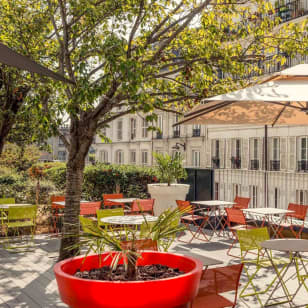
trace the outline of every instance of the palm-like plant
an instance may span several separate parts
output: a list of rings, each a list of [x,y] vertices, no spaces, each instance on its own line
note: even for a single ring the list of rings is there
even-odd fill
[[[170,242],[174,239],[177,232],[181,232],[185,230],[185,226],[179,224],[180,218],[183,214],[189,211],[189,208],[181,209],[177,209],[172,210],[168,209],[159,216],[157,221],[149,223],[144,215],[143,232],[140,232],[134,228],[125,227],[121,231],[110,228],[100,228],[95,221],[81,216],[80,221],[84,232],[81,236],[79,247],[83,246],[87,246],[86,257],[92,250],[100,256],[99,261],[99,266],[101,266],[101,256],[103,252],[110,251],[108,257],[112,257],[111,270],[114,270],[117,266],[119,261],[123,259],[124,266],[129,280],[136,280],[136,264],[140,255],[136,244],[139,239],[150,239],[157,242],[158,247],[164,250],[170,246]],[[128,240],[131,245],[123,245],[123,241],[127,243]],[[166,246],[166,241],[169,242]]]

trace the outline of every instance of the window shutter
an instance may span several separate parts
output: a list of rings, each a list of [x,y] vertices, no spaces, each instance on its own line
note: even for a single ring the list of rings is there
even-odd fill
[[[259,169],[261,170],[265,168],[263,168],[264,156],[264,148],[263,144],[264,142],[264,138],[258,138],[258,153],[259,165]]]
[[[248,169],[249,159],[249,139],[244,138],[242,139],[241,140],[241,168],[244,169]]]
[[[225,139],[220,139],[219,142],[219,154],[220,164],[220,168],[225,168],[224,154],[225,148]]]
[[[296,137],[289,137],[288,144],[288,151],[289,155],[288,168],[290,170],[295,170],[296,168]]]
[[[229,169],[231,168],[231,144],[232,140],[230,139],[226,139],[226,152],[225,163],[225,167]]]
[[[212,154],[211,150],[212,146],[211,147],[213,140],[210,139],[206,139],[205,144],[205,156],[206,154],[205,161],[205,165],[207,168],[211,168],[212,166],[212,157],[211,152]]]
[[[285,137],[280,137],[280,166],[281,170],[286,170],[287,168],[287,156],[288,158],[287,151],[287,138]]]

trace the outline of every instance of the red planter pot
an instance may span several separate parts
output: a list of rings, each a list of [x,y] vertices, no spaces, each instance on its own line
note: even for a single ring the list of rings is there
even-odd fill
[[[160,264],[179,269],[186,273],[180,276],[153,281],[141,281],[117,282],[90,280],[77,278],[73,276],[77,269],[88,270],[99,266],[99,260],[98,255],[88,256],[82,266],[83,257],[72,258],[60,262],[55,265],[54,270],[61,298],[64,303],[73,308],[159,308],[171,308],[183,305],[192,301],[197,294],[203,265],[200,261],[192,258],[169,253],[155,252],[143,252],[142,257],[138,261],[138,265]],[[109,265],[111,261],[111,257],[104,261],[102,265]],[[104,253],[101,259],[104,260]]]

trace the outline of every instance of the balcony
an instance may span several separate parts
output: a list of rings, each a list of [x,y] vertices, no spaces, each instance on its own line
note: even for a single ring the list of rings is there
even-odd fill
[[[307,9],[308,7],[308,1],[306,0],[300,0],[290,1],[286,0],[288,1],[276,1],[275,7],[275,11],[274,15],[271,15],[275,18],[279,18],[282,24],[283,23],[293,19],[306,15],[307,15],[308,11]],[[286,2],[288,3],[283,3]]]
[[[163,137],[162,132],[156,132],[156,139],[162,139]]]
[[[270,170],[273,171],[280,171],[280,161],[278,160],[270,160]]]
[[[298,161],[298,171],[307,172],[308,172],[308,160],[302,160]]]
[[[250,170],[259,170],[259,160],[251,160],[250,163]]]
[[[216,157],[212,157],[212,165],[214,169],[219,169],[220,167],[220,159]]]
[[[180,130],[174,130],[173,133],[173,138],[179,138],[180,136]]]
[[[201,130],[199,129],[193,129],[192,133],[192,137],[200,137],[201,133]]]
[[[241,167],[241,158],[239,157],[232,157],[231,160],[231,165],[232,169],[240,169]]]

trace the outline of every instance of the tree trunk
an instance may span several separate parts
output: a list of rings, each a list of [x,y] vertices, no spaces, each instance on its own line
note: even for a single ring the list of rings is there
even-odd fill
[[[63,225],[61,245],[60,250],[59,261],[79,254],[79,232],[80,228],[79,223],[80,205],[81,195],[83,176],[84,165],[84,161],[75,161],[73,162],[68,162],[66,174],[66,193],[65,197],[64,220]]]

